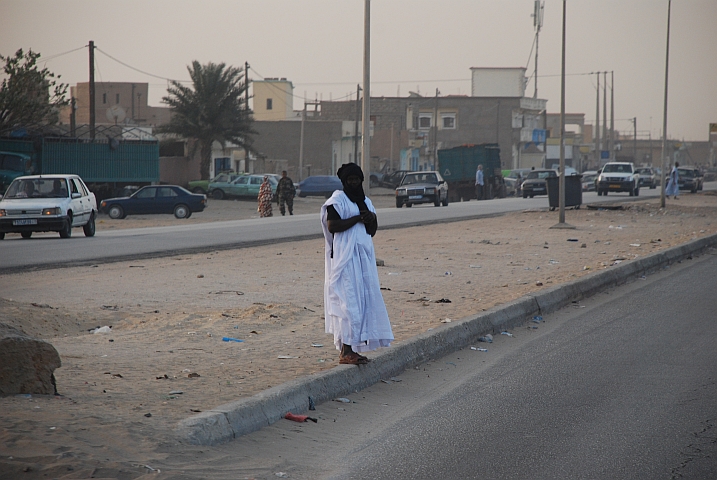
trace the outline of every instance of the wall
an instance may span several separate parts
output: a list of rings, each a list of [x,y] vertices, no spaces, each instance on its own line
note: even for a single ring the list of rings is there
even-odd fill
[[[285,79],[266,79],[251,82],[252,88],[252,110],[255,121],[275,121],[286,120],[293,117],[293,84]],[[271,110],[267,109],[267,99],[271,99],[272,106]]]
[[[526,83],[525,74],[526,69],[521,67],[515,68],[479,68],[475,67],[471,68],[472,84],[472,96],[477,97],[523,97],[525,92],[525,87]]]

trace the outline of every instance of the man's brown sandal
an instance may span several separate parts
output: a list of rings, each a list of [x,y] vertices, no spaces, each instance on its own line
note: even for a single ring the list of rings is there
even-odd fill
[[[339,364],[361,365],[369,363],[369,359],[367,357],[360,355],[355,352],[352,352],[344,356],[340,356],[339,360]]]

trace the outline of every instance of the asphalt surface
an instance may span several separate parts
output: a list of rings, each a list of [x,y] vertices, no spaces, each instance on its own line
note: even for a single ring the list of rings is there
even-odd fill
[[[292,478],[381,479],[475,478],[510,479],[599,479],[717,478],[717,361],[715,312],[717,308],[717,259],[714,253],[677,264],[625,286],[609,290],[545,316],[543,323],[512,330],[514,337],[496,335],[494,344],[476,343],[488,352],[465,349],[424,363],[386,382],[347,396],[352,403],[327,402],[308,414],[319,417],[319,424],[283,421],[227,444],[221,453],[263,466],[257,469],[233,471],[267,478],[280,470]],[[204,471],[223,479],[223,472]]]
[[[98,231],[95,237],[85,238],[80,229],[74,229],[75,236],[62,240],[55,234],[35,235],[30,243],[19,238],[7,239],[0,242],[0,274],[12,272],[19,268],[41,269],[158,257],[236,248],[319,237],[322,235],[317,213],[312,214],[193,224],[107,231]],[[450,204],[446,207],[418,206],[411,208],[385,208],[377,210],[382,230],[432,223],[459,221],[531,209],[543,209],[548,207],[547,197],[543,196],[531,199],[511,198],[464,202]],[[583,204],[632,201],[659,195],[659,190],[646,190],[640,191],[640,197],[630,197],[626,194],[622,194],[599,197],[593,192],[583,194]]]

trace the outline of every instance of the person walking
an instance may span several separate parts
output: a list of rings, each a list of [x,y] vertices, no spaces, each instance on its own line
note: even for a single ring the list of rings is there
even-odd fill
[[[268,175],[265,175],[262,183],[259,190],[258,199],[258,211],[261,217],[272,217],[272,197],[273,195]]]
[[[479,164],[476,171],[475,188],[476,196],[477,200],[482,200],[484,194],[483,189],[484,191],[484,184],[483,165]]]
[[[673,195],[675,199],[678,199],[679,193],[679,187],[678,183],[679,177],[678,168],[680,163],[676,161],[670,173],[668,182],[667,186],[665,190],[665,194],[668,199],[670,195]]]
[[[343,164],[337,173],[343,185],[343,190],[337,190],[321,207],[321,221],[325,242],[325,272],[324,295],[325,329],[334,336],[334,343],[339,353],[339,364],[361,365],[368,363],[370,359],[360,354],[381,347],[388,347],[394,339],[387,311],[381,293],[372,238],[377,230],[378,224],[374,206],[363,190],[364,175],[360,167],[354,163]]]
[[[277,203],[280,207],[281,216],[285,216],[285,203],[288,208],[289,214],[293,216],[293,201],[296,191],[293,181],[287,176],[287,171],[282,171],[282,176],[277,185]]]

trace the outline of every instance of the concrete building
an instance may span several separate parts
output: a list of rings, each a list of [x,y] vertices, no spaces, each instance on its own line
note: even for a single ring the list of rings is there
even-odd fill
[[[171,117],[170,107],[156,107],[148,105],[148,83],[118,82],[95,82],[95,125],[107,125],[118,124],[155,127],[169,122]],[[70,87],[71,98],[76,99],[75,121],[77,125],[90,124],[90,105],[89,82],[84,82]],[[71,107],[66,107],[61,112],[61,124],[70,124]]]
[[[266,78],[263,80],[255,80],[251,81],[253,102],[252,108],[255,121],[276,121],[287,120],[295,118],[293,107],[293,84],[285,78]]]
[[[403,169],[432,169],[436,167],[436,150],[468,144],[497,143],[501,149],[501,161],[504,169],[542,166],[545,154],[545,141],[544,116],[546,100],[525,97],[525,68],[499,69],[484,69],[472,68],[472,96],[440,96],[440,91],[429,97],[412,93],[407,97],[379,97],[371,99],[371,124],[373,128],[371,143],[371,171]],[[336,121],[358,121],[355,101],[321,101],[320,106],[320,119]],[[347,145],[354,135],[344,128],[341,151],[347,156]]]

